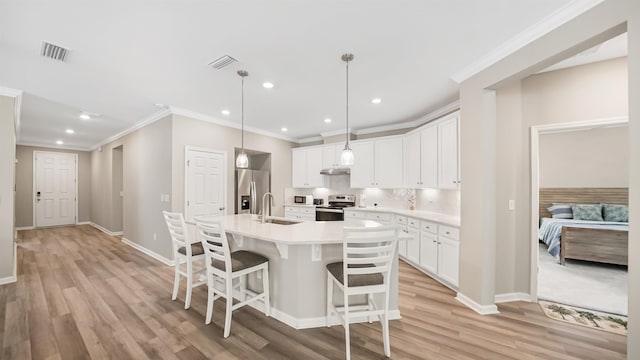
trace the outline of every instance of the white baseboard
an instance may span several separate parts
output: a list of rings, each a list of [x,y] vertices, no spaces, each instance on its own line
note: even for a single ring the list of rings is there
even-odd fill
[[[513,293],[495,294],[495,303],[501,303],[517,301],[531,302],[531,298],[530,294],[518,292]]]
[[[91,222],[89,221],[86,221],[82,222],[77,222],[76,225],[91,225]]]
[[[270,311],[270,317],[271,317],[297,330],[304,329],[326,327],[326,317],[297,318],[280,310],[276,309],[272,307]],[[389,310],[389,320],[397,320],[401,319],[400,310]],[[257,302],[249,303],[248,305],[261,312],[263,312],[264,304],[259,301]],[[350,323],[361,323],[368,322],[368,317],[359,317],[357,318],[353,318]],[[339,325],[341,324],[337,317],[332,321],[332,326]]]
[[[455,299],[480,314],[485,315],[498,314],[499,312],[495,304],[491,305],[483,305],[479,304],[470,298],[461,293],[458,292]]]
[[[17,281],[17,278],[14,274],[13,276],[6,277],[4,278],[0,278],[0,285],[3,285],[13,283]]]
[[[13,275],[8,277],[2,278],[0,278],[0,285],[3,285],[11,283],[17,282],[17,244],[18,243],[14,242],[14,246],[13,267]]]
[[[139,251],[159,261],[168,266],[174,266],[174,261],[166,258],[132,241],[125,238],[122,238],[122,242]]]
[[[97,229],[105,233],[110,236],[117,236],[122,235],[122,232],[113,232],[103,227],[102,226],[92,222],[89,222],[88,224]]]
[[[25,226],[23,227],[16,227],[16,231],[31,230],[35,229],[34,228],[33,226]]]

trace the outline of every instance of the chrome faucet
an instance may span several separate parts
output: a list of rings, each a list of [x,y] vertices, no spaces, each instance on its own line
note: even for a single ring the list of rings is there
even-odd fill
[[[265,208],[265,202],[268,195],[270,198],[270,206],[268,207],[269,215],[270,217],[271,215],[271,207],[274,200],[274,196],[271,192],[267,192],[263,195],[262,204],[262,217],[261,222],[265,224],[267,213],[267,208]]]

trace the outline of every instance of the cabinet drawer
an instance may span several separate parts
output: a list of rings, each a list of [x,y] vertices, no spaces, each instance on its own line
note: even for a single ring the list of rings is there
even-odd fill
[[[459,229],[457,228],[452,227],[443,225],[439,225],[439,235],[451,239],[455,240],[459,240]]]
[[[403,216],[396,216],[396,224],[401,225],[403,226],[407,224],[407,218]]]
[[[420,226],[420,221],[416,219],[412,218],[408,218],[407,221],[407,225],[412,228],[418,229]]]
[[[346,211],[344,212],[345,218],[349,218],[362,219],[366,218],[366,213],[359,211]]]
[[[432,222],[426,221],[421,221],[421,230],[424,231],[432,233],[438,233],[438,224]]]
[[[315,208],[305,207],[301,207],[297,209],[300,214],[311,215],[309,214],[314,214],[315,216]]]
[[[369,213],[366,218],[378,221],[387,222],[391,222],[392,220],[392,214],[384,213]]]

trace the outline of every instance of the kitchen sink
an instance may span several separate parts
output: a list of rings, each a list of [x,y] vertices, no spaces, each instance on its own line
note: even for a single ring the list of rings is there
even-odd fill
[[[303,221],[289,220],[274,218],[267,218],[265,221],[265,223],[269,223],[281,225],[291,225],[300,223]]]

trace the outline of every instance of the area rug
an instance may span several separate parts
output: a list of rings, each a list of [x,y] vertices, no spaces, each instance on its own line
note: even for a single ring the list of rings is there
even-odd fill
[[[605,331],[623,335],[627,335],[627,317],[623,316],[582,309],[567,305],[545,301],[538,301],[546,316],[555,320]]]

